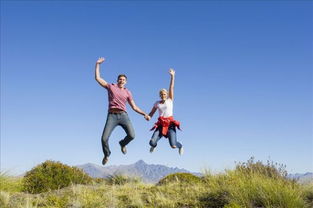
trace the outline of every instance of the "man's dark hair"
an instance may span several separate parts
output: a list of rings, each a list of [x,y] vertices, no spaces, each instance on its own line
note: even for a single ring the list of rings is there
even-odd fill
[[[124,74],[120,74],[119,76],[118,74],[118,79],[117,79],[118,81],[120,77],[125,77],[127,81],[127,76]]]

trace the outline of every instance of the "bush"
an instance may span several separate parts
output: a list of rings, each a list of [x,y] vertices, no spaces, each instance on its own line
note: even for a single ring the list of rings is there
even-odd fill
[[[47,161],[35,167],[31,170],[27,172],[23,179],[23,191],[30,193],[40,193],[45,192],[50,190],[54,190],[66,187],[72,184],[88,184],[92,182],[92,178],[90,177],[81,170],[75,167],[71,167],[63,164],[59,162]]]
[[[166,176],[159,181],[157,185],[163,185],[174,182],[185,183],[189,184],[200,183],[201,181],[202,180],[198,177],[190,173],[173,173],[175,174],[170,174]]]

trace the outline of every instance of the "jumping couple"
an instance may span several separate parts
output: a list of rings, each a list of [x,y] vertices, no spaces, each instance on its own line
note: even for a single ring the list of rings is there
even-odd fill
[[[111,153],[108,141],[112,131],[116,126],[120,126],[125,130],[126,134],[125,138],[119,141],[123,155],[127,153],[126,145],[135,138],[135,132],[131,122],[126,111],[126,102],[128,102],[134,111],[144,116],[144,117],[148,122],[157,110],[159,111],[159,117],[153,128],[154,132],[149,143],[151,147],[150,152],[152,153],[156,147],[158,142],[163,136],[169,139],[170,146],[173,148],[178,148],[180,156],[183,154],[183,149],[182,144],[177,141],[176,134],[176,127],[179,127],[179,122],[173,119],[173,110],[174,88],[175,71],[172,69],[169,70],[170,78],[171,76],[169,90],[161,89],[159,93],[161,100],[155,102],[151,111],[148,115],[140,109],[135,103],[133,99],[132,94],[125,86],[127,82],[127,78],[125,74],[118,75],[117,83],[111,84],[104,80],[100,75],[100,65],[106,60],[102,57],[96,61],[95,72],[95,79],[101,86],[107,89],[109,102],[107,118],[101,139],[104,156],[102,163],[104,166],[108,161]]]

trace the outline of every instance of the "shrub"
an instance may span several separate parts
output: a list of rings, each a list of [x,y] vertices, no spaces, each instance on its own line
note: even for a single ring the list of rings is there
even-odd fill
[[[45,162],[35,167],[31,170],[27,172],[23,179],[23,191],[30,193],[40,193],[45,192],[50,190],[54,190],[66,187],[72,184],[88,184],[92,182],[91,178],[81,170],[75,167],[71,167],[63,164],[59,162],[49,161],[45,161]]]
[[[202,180],[198,177],[190,173],[173,173],[175,174],[170,174],[166,176],[159,181],[157,185],[163,185],[174,182],[185,183],[189,184],[200,183],[201,181]]]

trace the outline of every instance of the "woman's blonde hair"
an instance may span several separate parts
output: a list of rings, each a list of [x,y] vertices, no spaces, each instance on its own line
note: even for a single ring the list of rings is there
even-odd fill
[[[168,91],[167,90],[163,88],[163,90],[162,88],[159,92],[160,95],[163,91],[164,92],[168,94]]]

